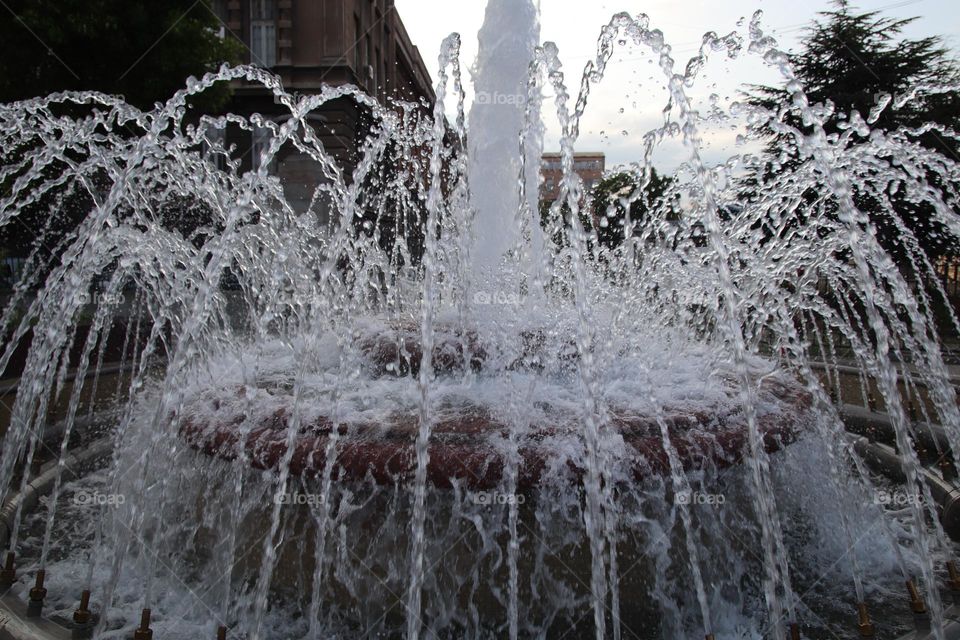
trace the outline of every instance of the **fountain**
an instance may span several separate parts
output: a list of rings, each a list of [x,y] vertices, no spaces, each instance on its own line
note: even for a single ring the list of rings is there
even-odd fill
[[[831,636],[856,626],[861,636],[957,637],[959,577],[952,562],[960,501],[953,461],[960,439],[954,384],[935,336],[934,308],[947,297],[906,225],[900,225],[908,267],[895,265],[853,196],[869,194],[897,221],[888,196],[896,189],[928,209],[957,238],[956,162],[918,144],[919,135],[956,136],[934,125],[886,133],[869,127],[884,110],[902,108],[914,95],[883,96],[871,114],[846,114],[838,134],[824,132],[830,109],[809,103],[786,58],[755,15],[745,33],[705,34],[699,52],[683,68],[646,16],[614,15],[571,96],[556,45],[542,44],[533,3],[490,0],[474,80],[479,96],[466,121],[456,34],[443,42],[433,114],[404,103],[382,105],[348,85],[294,98],[266,70],[225,67],[197,80],[149,113],[97,92],[67,93],[0,106],[0,143],[9,151],[0,170],[0,225],[22,224],[37,209],[48,213],[24,274],[0,318],[5,340],[0,369],[19,374],[0,461],[6,563],[0,577],[0,637],[209,638],[459,637],[724,638]],[[626,222],[622,245],[612,249],[597,242],[573,162],[581,118],[616,49],[630,45],[652,60],[670,94],[663,125],[643,137],[647,155],[629,170],[643,186],[660,144],[682,139],[689,156],[667,196],[640,221]],[[689,90],[712,59],[758,56],[780,73],[791,100],[775,111],[734,103],[703,116],[692,104]],[[345,95],[370,112],[375,123],[352,175],[344,176],[306,122],[312,110]],[[773,166],[745,152],[716,167],[703,161],[702,129],[738,119],[792,136],[799,159]],[[240,78],[266,86],[290,112],[282,121],[196,114],[190,100],[216,83]],[[308,156],[326,175],[306,212],[289,205],[268,161],[283,148]],[[536,196],[543,112],[559,120],[564,174],[560,198],[541,219]],[[242,173],[237,152],[223,143],[226,128],[272,133],[257,170]],[[74,233],[56,234],[60,212],[79,206],[87,213]],[[336,213],[330,230],[315,223],[318,204]],[[791,224],[801,202],[817,224]],[[620,194],[624,206],[644,196],[639,189]],[[798,114],[809,132],[790,127]]]
[[[471,187],[471,207],[475,209],[471,230],[474,238],[482,238],[481,242],[469,243],[469,280],[482,299],[519,286],[515,280],[524,274],[531,278],[540,275],[535,264],[523,264],[521,268],[499,270],[501,265],[511,251],[523,251],[522,236],[535,255],[542,246],[540,226],[527,224],[538,210],[538,171],[542,147],[538,91],[528,92],[528,69],[540,40],[537,10],[532,1],[512,2],[501,1],[488,2],[483,27],[479,34],[479,54],[474,72],[475,99],[469,114],[470,128],[468,166],[468,176]],[[519,178],[523,183],[523,190],[505,187],[515,184]],[[517,132],[522,132],[523,138],[518,145]],[[512,217],[504,212],[517,212]]]

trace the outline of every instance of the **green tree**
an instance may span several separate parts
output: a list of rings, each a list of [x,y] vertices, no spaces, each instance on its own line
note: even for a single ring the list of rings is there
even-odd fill
[[[832,103],[839,117],[827,123],[828,132],[835,131],[844,116],[855,110],[865,117],[874,106],[879,95],[903,93],[920,83],[944,83],[960,81],[960,70],[939,36],[913,40],[902,38],[902,30],[918,18],[897,19],[881,16],[879,11],[855,12],[847,0],[835,0],[836,10],[820,12],[821,19],[813,22],[802,41],[802,52],[790,56],[791,64],[811,103]],[[889,130],[931,122],[952,126],[960,125],[960,96],[955,94],[920,95],[902,108],[884,110],[873,127]],[[788,97],[785,89],[762,86],[753,86],[752,101],[770,109],[782,104]],[[931,147],[943,149],[943,142],[931,136],[927,141]]]
[[[866,120],[881,94],[899,95],[922,83],[946,84],[960,82],[960,70],[938,36],[913,40],[902,37],[902,31],[917,18],[897,19],[883,16],[877,11],[858,12],[845,0],[835,0],[835,9],[822,12],[806,32],[800,52],[790,56],[790,62],[811,104],[833,104],[834,114],[825,124],[826,133],[837,133],[854,110]],[[960,94],[954,93],[920,95],[901,108],[883,110],[872,128],[889,131],[931,122],[952,128],[960,128]],[[930,210],[924,205],[916,205],[896,196],[892,200],[899,217],[916,236],[923,250],[932,258],[953,251],[948,242],[949,235],[931,221]],[[897,257],[904,257],[895,221],[880,213],[881,207],[855,185],[857,207],[869,214],[885,247]],[[770,140],[767,150],[772,157],[787,161],[774,163],[778,171],[788,170],[797,164],[798,151],[792,137],[785,134],[775,135],[766,127]],[[753,85],[748,95],[751,103],[775,110],[789,101],[786,89]],[[959,158],[957,146],[932,131],[919,138],[922,144],[952,158]],[[786,116],[787,123],[805,132],[810,132],[795,112]],[[799,208],[795,224],[806,224],[804,210]]]
[[[221,63],[239,61],[240,44],[234,38],[220,38],[220,22],[211,9],[208,0],[7,0],[2,11],[8,14],[0,23],[0,102],[8,102],[65,90],[93,90],[124,96],[129,103],[142,108],[151,108],[155,102],[165,100],[184,85],[186,78],[216,69]],[[213,109],[224,104],[229,95],[224,83],[201,97],[200,106]]]
[[[674,179],[662,176],[652,167],[649,179],[642,188],[635,173],[621,172],[610,174],[597,183],[592,192],[592,208],[593,218],[592,225],[596,232],[597,240],[600,245],[609,249],[613,249],[621,245],[625,238],[636,234],[637,229],[645,223],[649,210],[669,205],[665,200],[666,194]],[[625,229],[628,210],[632,231]],[[668,210],[668,215],[675,215],[671,206]]]
[[[10,12],[0,23],[0,102],[9,102],[66,90],[93,90],[123,96],[130,104],[147,110],[185,86],[186,79],[217,68],[224,62],[238,62],[241,45],[234,38],[220,38],[220,23],[206,0],[7,0],[0,12]],[[16,221],[0,228],[0,245],[11,256],[22,257],[38,252],[44,264],[35,268],[43,270],[55,263],[77,227],[94,205],[90,195],[72,183],[56,188],[28,207]],[[189,236],[205,224],[209,216],[204,204],[170,197],[158,213],[165,224]],[[218,109],[229,97],[229,83],[220,83],[192,101],[195,106],[208,110]],[[16,168],[32,145],[42,144],[38,137],[17,148],[0,149],[0,164]],[[0,183],[0,193],[5,193],[29,167],[20,167]],[[93,189],[107,188],[110,180],[103,174],[89,176]],[[47,168],[37,181],[49,179],[67,168],[58,165]],[[60,106],[67,116],[82,117],[84,107]],[[139,135],[135,126],[129,125],[117,135]]]

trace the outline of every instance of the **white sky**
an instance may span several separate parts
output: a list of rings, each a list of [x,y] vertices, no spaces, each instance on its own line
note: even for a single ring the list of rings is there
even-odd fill
[[[557,42],[566,73],[568,88],[577,89],[584,64],[595,55],[596,41],[601,28],[616,12],[645,13],[650,17],[650,28],[660,28],[673,50],[678,71],[697,51],[703,34],[712,30],[723,36],[736,28],[740,18],[746,18],[741,34],[754,11],[762,9],[764,29],[776,37],[782,49],[795,50],[803,31],[818,11],[832,7],[829,0],[587,0],[540,0],[542,40]],[[583,151],[605,151],[608,166],[641,159],[641,135],[660,124],[667,96],[662,73],[646,52],[619,47],[604,82],[592,91],[576,148]],[[477,53],[477,33],[483,21],[485,0],[395,0],[396,7],[413,41],[417,45],[435,81],[437,72],[437,57],[442,39],[456,30],[462,37],[461,62],[465,70],[471,66]],[[911,39],[939,34],[954,52],[960,52],[960,0],[858,0],[853,7],[864,10],[885,8],[883,14],[892,17],[920,17],[904,33]],[[737,91],[746,83],[774,84],[778,77],[755,56],[744,53],[736,61],[726,61],[715,54],[690,93],[698,101],[696,106],[705,112],[710,94],[716,94],[723,108],[737,98]],[[737,130],[705,130],[705,157],[713,163],[740,151],[735,144]],[[669,171],[686,157],[680,143],[668,142],[655,153],[655,165]],[[544,148],[549,151],[558,149],[558,128],[554,118],[546,114],[547,133]],[[473,97],[469,77],[466,82],[468,106]]]

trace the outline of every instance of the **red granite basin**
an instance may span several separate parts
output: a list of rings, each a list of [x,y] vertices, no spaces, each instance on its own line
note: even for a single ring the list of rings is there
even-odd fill
[[[332,456],[336,478],[361,480],[369,477],[383,485],[409,481],[416,468],[415,444],[418,428],[417,414],[399,415],[375,424],[354,422],[335,425],[326,417],[300,424],[293,438],[289,466],[293,475],[319,475],[328,463],[327,451],[336,427],[337,442]],[[488,412],[477,406],[452,415],[447,411],[431,425],[427,479],[437,487],[449,487],[456,483],[476,491],[498,487],[504,477],[507,456],[502,444],[509,434],[508,426],[492,418]],[[179,431],[189,446],[208,455],[228,461],[244,456],[252,467],[265,470],[278,468],[287,456],[291,410],[283,407],[251,426],[240,412],[231,418],[204,418],[187,406]],[[673,445],[687,471],[708,466],[727,467],[739,463],[749,452],[748,431],[743,412],[738,408],[686,411],[681,407],[666,408],[665,417]],[[576,481],[584,472],[578,456],[568,454],[582,445],[582,424],[573,420],[557,420],[551,424],[532,424],[519,442],[518,489],[536,488],[559,456],[570,479]],[[669,472],[668,459],[655,417],[626,411],[613,411],[601,429],[605,435],[612,436],[631,475],[637,480]],[[760,387],[764,408],[756,420],[765,450],[772,453],[796,440],[810,420],[810,397],[798,385],[783,378],[767,378]]]

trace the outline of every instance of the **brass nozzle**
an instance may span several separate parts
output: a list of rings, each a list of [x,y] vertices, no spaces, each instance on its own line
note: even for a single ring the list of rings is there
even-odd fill
[[[140,626],[134,633],[134,640],[152,640],[153,634],[150,628],[151,614],[151,610],[145,607],[142,611]]]
[[[906,585],[910,600],[911,609],[915,615],[922,615],[926,613],[926,608],[923,600],[920,595],[919,591],[912,579],[907,579]]]
[[[875,629],[870,619],[868,611],[865,603],[862,602],[857,604],[858,612],[858,630],[861,638],[873,638],[875,635]]]
[[[91,592],[88,590],[84,590],[81,595],[79,607],[73,612],[73,621],[79,625],[84,625],[90,622],[92,615],[89,609],[89,605]]]
[[[937,462],[944,480],[952,480],[957,478],[958,474],[955,466],[945,453]]]
[[[29,592],[29,599],[34,602],[42,602],[45,598],[47,594],[47,590],[44,586],[45,576],[45,569],[39,569],[36,575],[35,585]]]
[[[800,628],[798,623],[790,623],[789,628],[789,640],[801,640]]]
[[[9,550],[6,555],[4,566],[2,570],[0,570],[0,586],[10,586],[16,582],[15,552]]]
[[[960,591],[960,571],[953,560],[948,560],[946,563],[947,572],[949,577],[947,583],[952,592]]]
[[[227,632],[227,627],[222,625],[218,627],[217,634],[217,640],[226,640]],[[708,636],[708,640],[712,640],[712,636]]]

